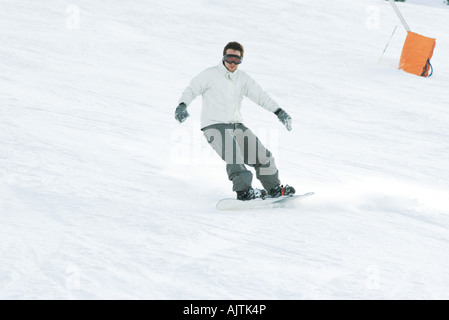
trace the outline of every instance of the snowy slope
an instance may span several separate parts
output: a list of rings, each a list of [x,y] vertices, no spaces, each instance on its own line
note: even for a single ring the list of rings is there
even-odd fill
[[[398,5],[413,31],[438,39],[433,59],[435,75],[425,80],[396,69],[406,34],[387,1],[379,0],[352,0],[330,1],[281,0],[276,2],[195,0],[191,1],[111,1],[2,0],[0,4],[0,227],[0,299],[448,299],[449,269],[449,160],[448,96],[449,7],[438,1],[409,0]],[[228,41],[240,41],[245,47],[245,61],[240,67],[254,77],[293,118],[293,131],[287,132],[274,116],[244,99],[244,123],[255,131],[276,157],[282,181],[295,186],[300,193],[315,191],[315,195],[290,208],[219,213],[215,208],[216,200],[233,195],[222,162],[208,147],[199,130],[201,98],[188,107],[191,117],[180,126],[172,114],[182,91],[196,74],[220,61],[222,49]],[[399,26],[381,62],[381,54],[395,26]]]

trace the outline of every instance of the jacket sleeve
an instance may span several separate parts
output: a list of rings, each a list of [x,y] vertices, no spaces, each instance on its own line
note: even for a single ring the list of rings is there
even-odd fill
[[[202,94],[203,94],[206,89],[207,85],[207,73],[208,72],[204,71],[198,75],[194,78],[191,81],[188,87],[186,87],[181,96],[178,103],[184,102],[187,106],[198,96]]]
[[[248,75],[246,75],[247,79],[246,80],[246,90],[245,95],[249,98],[255,103],[269,111],[274,112],[280,108],[276,101],[275,101],[261,88],[259,84],[253,79]]]

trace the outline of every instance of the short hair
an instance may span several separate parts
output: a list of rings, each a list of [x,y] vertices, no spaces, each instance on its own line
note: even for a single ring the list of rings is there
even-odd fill
[[[244,54],[244,49],[242,45],[240,43],[236,42],[229,42],[224,48],[223,52],[223,56],[226,55],[226,51],[229,49],[236,50],[236,51],[240,51],[241,55],[242,58]]]

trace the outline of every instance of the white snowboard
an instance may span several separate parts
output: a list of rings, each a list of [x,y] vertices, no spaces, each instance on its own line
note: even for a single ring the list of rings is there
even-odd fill
[[[300,195],[283,196],[276,198],[267,198],[263,200],[259,199],[245,201],[239,200],[232,198],[228,198],[220,200],[216,205],[217,210],[237,210],[257,208],[272,207],[281,207],[287,203],[291,201],[301,199],[310,196],[314,194],[314,192],[310,192]]]

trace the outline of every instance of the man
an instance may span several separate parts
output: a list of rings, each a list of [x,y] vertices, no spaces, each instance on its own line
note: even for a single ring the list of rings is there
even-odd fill
[[[262,144],[252,131],[243,125],[240,111],[242,99],[246,96],[265,109],[274,113],[289,131],[291,130],[291,118],[249,75],[238,69],[243,60],[244,52],[243,46],[236,42],[229,42],[223,50],[223,57],[218,66],[208,68],[195,77],[184,91],[175,112],[175,117],[180,123],[184,122],[189,115],[186,108],[197,96],[202,95],[201,129],[208,142],[226,163],[226,168],[229,179],[233,182],[233,191],[237,191],[237,199],[245,200],[294,194],[295,190],[290,186],[281,186],[278,174],[278,170],[271,154]],[[257,176],[265,190],[252,189],[252,173],[246,168],[245,164],[254,167]]]

